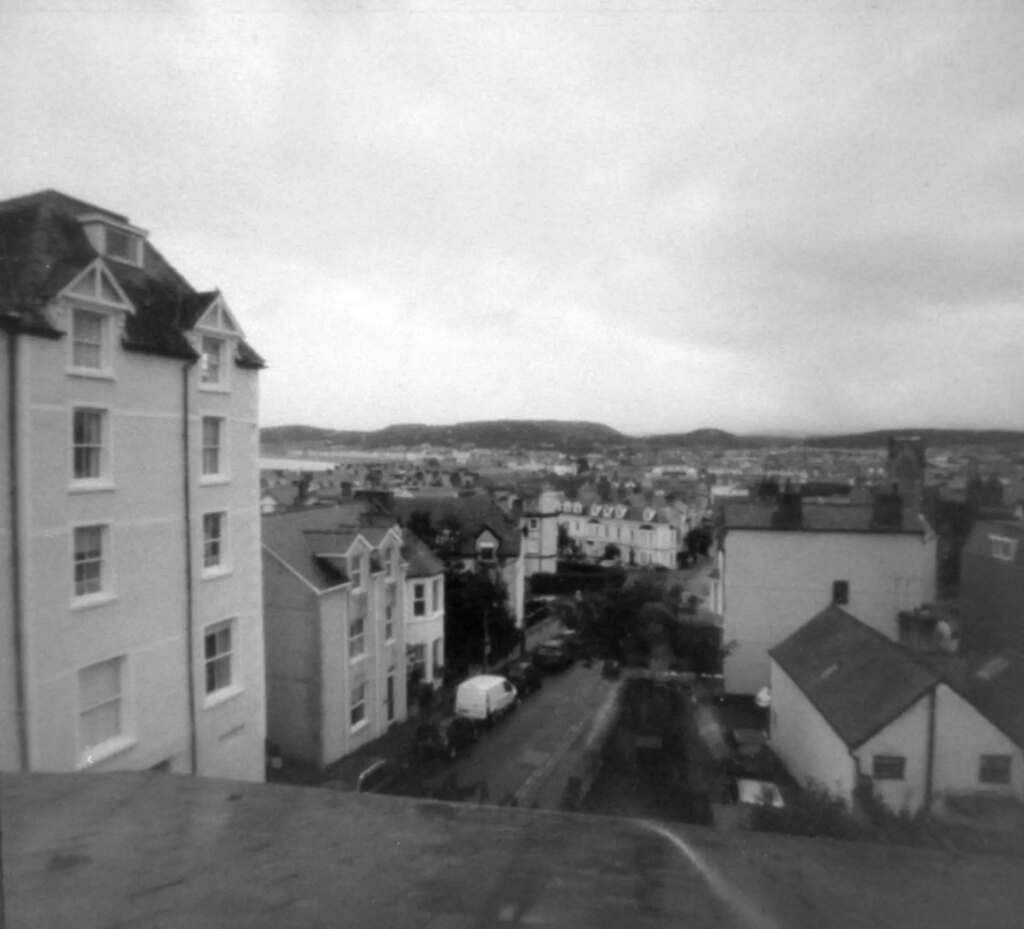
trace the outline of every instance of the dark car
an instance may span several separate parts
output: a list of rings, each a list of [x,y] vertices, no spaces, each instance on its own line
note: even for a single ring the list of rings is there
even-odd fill
[[[506,672],[506,676],[516,688],[520,699],[540,689],[543,682],[543,675],[535,665],[528,661],[518,661],[511,665]]]
[[[397,770],[393,763],[383,758],[361,758],[359,759],[344,759],[349,764],[344,764],[337,769],[335,778],[326,782],[322,785],[331,789],[346,791],[386,793],[396,779]]]
[[[538,646],[533,656],[534,665],[545,670],[562,670],[573,664],[573,657],[570,644],[564,638],[556,637]]]
[[[417,728],[414,744],[414,752],[420,759],[432,758],[453,759],[468,750],[476,739],[476,728],[472,720],[464,717],[451,716],[434,723],[423,723]]]
[[[773,755],[767,746],[765,733],[761,730],[741,728],[729,730],[727,740],[732,750],[726,764],[727,773],[734,778],[756,779],[769,781],[776,775],[776,763]]]

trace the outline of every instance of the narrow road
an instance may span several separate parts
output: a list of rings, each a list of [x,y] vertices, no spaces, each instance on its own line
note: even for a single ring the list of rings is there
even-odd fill
[[[434,788],[455,774],[461,786],[481,785],[484,799],[491,803],[499,803],[514,797],[519,804],[557,808],[561,793],[543,788],[556,771],[564,771],[568,759],[580,748],[596,714],[611,694],[616,683],[602,677],[600,662],[589,669],[578,663],[566,671],[545,676],[543,688],[525,699],[516,711],[496,724],[493,730],[482,737],[466,756],[444,766],[429,781]]]

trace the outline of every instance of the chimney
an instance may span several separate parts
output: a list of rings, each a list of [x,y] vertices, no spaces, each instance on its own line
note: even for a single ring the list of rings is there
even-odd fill
[[[802,525],[802,495],[798,492],[784,492],[779,494],[776,500],[776,508],[772,515],[771,523],[773,528],[782,529],[800,529]]]
[[[874,497],[870,528],[877,530],[900,530],[902,526],[902,519],[903,503],[901,495],[896,492],[878,494]]]

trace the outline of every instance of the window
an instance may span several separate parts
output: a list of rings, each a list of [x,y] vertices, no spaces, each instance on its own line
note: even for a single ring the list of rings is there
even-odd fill
[[[845,580],[834,580],[832,586],[832,604],[845,605],[849,603],[849,582]]]
[[[124,735],[123,690],[123,674],[124,658],[118,657],[81,669],[78,673],[79,715],[78,738],[79,753],[83,761],[90,763],[93,759],[92,754],[95,749]]]
[[[135,265],[139,265],[138,252],[139,240],[137,236],[123,230],[108,226],[105,230],[106,244],[105,253],[111,258]]]
[[[73,411],[73,476],[76,481],[99,479],[105,476],[106,460],[104,444],[106,414],[105,410],[78,408]]]
[[[877,780],[903,780],[905,775],[905,756],[877,755],[873,757],[873,764],[872,777]]]
[[[74,528],[74,552],[73,556],[74,584],[74,597],[84,597],[102,592],[104,588],[104,539],[106,531],[106,526],[95,525]]]
[[[353,660],[362,656],[365,654],[365,618],[361,616],[351,620],[349,626],[349,659]]]
[[[363,586],[363,566],[361,556],[354,556],[349,559],[349,574],[353,590],[361,590]]]
[[[205,690],[207,696],[211,695],[230,687],[233,682],[233,622],[229,620],[208,628],[204,636]]]
[[[985,784],[1009,784],[1011,780],[1011,755],[981,755],[979,766],[979,782]]]
[[[427,611],[426,606],[426,584],[418,582],[413,584],[413,616],[425,616]]]
[[[407,665],[409,673],[414,679],[420,680],[424,679],[426,666],[426,644],[415,644],[407,647]]]
[[[478,559],[483,562],[491,563],[496,560],[496,546],[492,543],[481,543],[478,547]]]
[[[358,683],[352,687],[350,699],[350,727],[355,728],[366,721],[366,683]]]
[[[442,582],[440,578],[435,578],[433,582],[433,608],[435,613],[441,610],[442,606]]]
[[[87,310],[75,308],[72,312],[71,343],[72,347],[72,367],[97,371],[106,368],[105,350],[107,318],[103,314]]]
[[[385,560],[386,576],[389,580],[393,580],[397,576],[398,564],[398,549],[392,548],[386,551],[385,556]]]
[[[528,519],[528,528],[531,530],[536,530],[538,527],[538,520],[534,518]]]
[[[224,419],[216,417],[202,417],[202,475],[219,475],[222,471],[222,451],[224,428]]]
[[[1010,561],[1014,561],[1016,555],[1017,541],[1013,539],[994,535],[990,535],[989,538],[991,545],[991,553],[993,557],[999,560]]]
[[[225,534],[226,522],[226,513],[221,512],[203,514],[203,565],[205,570],[220,566],[225,563],[226,538]]]
[[[385,640],[389,642],[394,640],[393,606],[390,604],[385,605],[385,621],[384,626],[385,636]]]
[[[201,343],[201,366],[201,384],[211,386],[218,386],[222,384],[224,379],[224,340],[208,336],[203,336]]]

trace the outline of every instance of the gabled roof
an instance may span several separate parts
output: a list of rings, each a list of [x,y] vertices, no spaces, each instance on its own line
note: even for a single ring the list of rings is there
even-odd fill
[[[917,662],[908,651],[837,606],[830,605],[769,652],[770,656],[793,681],[848,747],[855,749],[883,729],[942,680],[939,674]]]
[[[1024,656],[1014,651],[1007,651],[995,656],[990,656],[981,661],[972,671],[960,692],[977,710],[1016,744],[1024,750]]]
[[[50,189],[0,203],[0,317],[7,315],[23,332],[57,338],[63,334],[49,323],[41,308],[99,257],[77,218],[86,213],[101,214],[118,223],[127,224],[125,216],[101,209]],[[122,345],[128,350],[191,361],[199,358],[186,337],[201,312],[216,294],[198,294],[147,239],[143,241],[142,268],[111,260],[103,263],[136,310],[127,315]],[[235,361],[240,367],[263,368],[263,359],[243,340],[238,341]]]
[[[362,522],[363,507],[359,505],[344,505],[333,507],[309,508],[285,513],[264,515],[261,520],[263,546],[318,590],[324,590],[345,582],[347,578],[347,566],[342,558],[362,538],[371,549],[382,544],[390,533],[400,536],[398,526],[366,525]]]
[[[444,565],[425,543],[406,529],[402,532],[405,543],[402,548],[403,558],[408,562],[407,577],[411,579],[431,577],[444,573]]]
[[[413,512],[424,512],[428,514],[434,527],[438,529],[443,529],[446,520],[455,520],[460,528],[456,554],[461,557],[476,558],[476,541],[483,531],[488,530],[498,539],[498,556],[502,558],[513,558],[519,556],[521,545],[521,532],[517,524],[489,496],[475,495],[470,497],[458,497],[442,498],[417,496],[406,498],[396,498],[393,502],[393,510],[397,518],[406,526]]]

